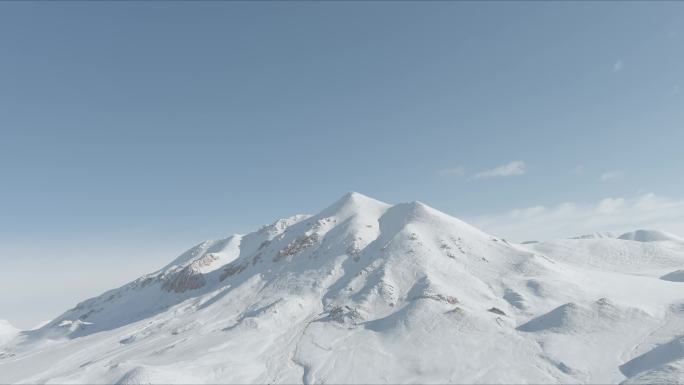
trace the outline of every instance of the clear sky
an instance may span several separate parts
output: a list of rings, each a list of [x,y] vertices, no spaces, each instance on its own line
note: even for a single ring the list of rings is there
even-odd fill
[[[352,189],[387,202],[419,200],[499,235],[518,240],[576,235],[593,231],[653,226],[684,234],[684,89],[684,3],[674,2],[155,2],[65,2],[0,2],[0,316],[25,329],[54,316],[83,299],[156,269],[198,241],[251,231],[275,219],[301,212],[314,213]]]

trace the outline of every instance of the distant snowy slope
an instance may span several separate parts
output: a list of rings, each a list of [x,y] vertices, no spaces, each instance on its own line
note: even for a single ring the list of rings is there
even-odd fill
[[[661,279],[676,282],[684,282],[684,269],[680,269],[682,270],[678,270],[670,272],[662,276]]]
[[[7,321],[0,319],[0,345],[4,344],[16,336],[20,331],[17,329]]]
[[[674,235],[662,231],[654,230],[635,230],[637,231],[628,232],[623,234],[618,237],[619,239],[636,241],[641,242],[656,242],[665,241],[684,242],[684,239]]]
[[[575,238],[572,239],[604,239],[608,238],[609,239],[616,238],[620,236],[620,234],[615,232],[609,232],[605,231],[607,232],[596,232],[575,237]]]
[[[666,273],[677,267],[684,266],[684,243],[676,242],[648,241],[636,241],[619,238],[577,238],[550,241],[524,245],[530,249],[545,254],[557,261],[561,261],[586,268],[594,268],[609,271],[616,271],[655,275],[659,273]]]
[[[38,330],[24,332],[0,349],[0,371],[4,382],[50,383],[400,383],[605,383],[680,378],[679,338],[684,324],[684,288],[681,283],[660,278],[684,264],[684,245],[677,242],[636,242],[610,237],[595,237],[520,245],[510,243],[419,202],[390,205],[357,193],[349,193],[316,215],[285,218],[251,233],[198,244],[159,270],[77,305]]]

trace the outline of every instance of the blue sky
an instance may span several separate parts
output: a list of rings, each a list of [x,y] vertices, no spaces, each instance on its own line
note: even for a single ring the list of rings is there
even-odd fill
[[[0,4],[0,212],[0,277],[18,296],[0,295],[0,316],[24,328],[53,316],[75,302],[156,268],[199,241],[252,230],[279,217],[320,209],[352,189],[388,202],[418,200],[513,239],[576,235],[572,232],[656,226],[672,231],[684,230],[682,180],[684,126],[684,4],[635,2],[370,2],[142,2],[9,2]],[[545,233],[552,221],[576,224]],[[572,216],[563,216],[569,203],[574,209]]]

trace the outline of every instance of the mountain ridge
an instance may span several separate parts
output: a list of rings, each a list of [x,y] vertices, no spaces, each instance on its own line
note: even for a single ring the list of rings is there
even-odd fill
[[[281,383],[480,382],[618,382],[643,377],[641,370],[620,368],[661,341],[672,341],[684,319],[684,299],[680,292],[682,283],[660,278],[684,263],[684,245],[667,242],[635,242],[609,238],[564,240],[523,245],[507,242],[417,201],[391,205],[351,191],[315,215],[298,215],[279,220],[256,231],[198,244],[160,269],[77,305],[41,328],[24,332],[0,347],[0,373],[7,374],[8,381],[114,383],[165,382]],[[677,379],[679,373],[669,369],[682,359],[677,356],[649,368],[651,377]],[[620,261],[630,261],[632,268],[620,267]],[[638,290],[647,284],[649,292]]]

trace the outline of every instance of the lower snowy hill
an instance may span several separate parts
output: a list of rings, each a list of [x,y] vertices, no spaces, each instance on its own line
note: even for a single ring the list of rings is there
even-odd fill
[[[676,268],[684,266],[684,242],[677,237],[662,232],[638,230],[611,238],[607,237],[585,237],[570,239],[564,239],[525,245],[531,249],[544,254],[556,260],[568,263],[579,267],[596,268],[606,271],[617,271],[648,274],[661,272],[666,274]]]
[[[648,242],[604,236],[520,245],[492,236],[419,202],[391,205],[351,192],[316,215],[287,217],[248,235],[238,235],[197,245],[160,270],[77,305],[41,328],[23,333],[0,347],[0,378],[2,382],[55,383],[561,383],[678,382],[683,378],[684,286],[679,280],[662,278],[684,267],[684,245],[675,239]]]

